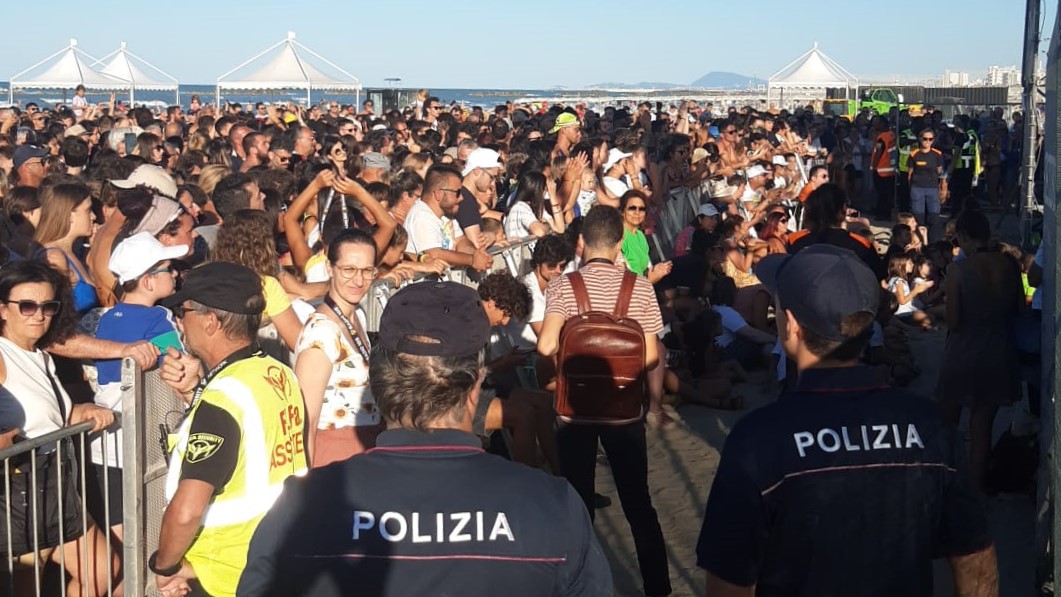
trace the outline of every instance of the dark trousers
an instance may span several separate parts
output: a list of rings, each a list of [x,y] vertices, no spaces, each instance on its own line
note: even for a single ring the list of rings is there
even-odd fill
[[[972,185],[973,177],[973,172],[972,168],[963,168],[953,170],[949,184],[949,190],[951,198],[951,213],[952,217],[957,217],[966,207],[975,208],[976,201],[973,195],[973,189]]]
[[[876,219],[881,220],[891,220],[891,212],[895,204],[895,176],[882,177],[874,172],[873,177],[877,200],[875,212]]]
[[[608,457],[622,507],[632,532],[646,596],[671,594],[668,564],[664,540],[656,512],[651,502],[647,479],[647,450],[644,423],[640,422],[619,426],[581,425],[558,422],[557,443],[561,472],[583,500],[592,519],[594,515],[593,500],[598,439]]]
[[[910,212],[911,208],[911,189],[908,177],[908,173],[904,172],[900,172],[898,176],[898,192],[896,197],[898,210],[900,212]]]

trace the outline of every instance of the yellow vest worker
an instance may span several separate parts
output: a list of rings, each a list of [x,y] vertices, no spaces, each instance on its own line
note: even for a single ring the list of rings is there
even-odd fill
[[[170,463],[166,489],[170,502],[163,518],[158,550],[148,561],[160,589],[186,584],[213,597],[234,596],[254,530],[279,496],[286,477],[305,474],[307,465],[303,442],[304,408],[300,389],[292,369],[259,351],[253,342],[264,305],[260,278],[247,268],[229,263],[213,263],[188,272],[183,289],[170,300],[187,346],[209,372],[193,386],[171,383],[174,388],[190,397],[192,405],[179,430]],[[189,358],[167,356],[176,363]]]

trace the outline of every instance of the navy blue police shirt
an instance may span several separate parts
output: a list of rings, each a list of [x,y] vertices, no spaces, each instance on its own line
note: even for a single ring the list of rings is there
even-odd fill
[[[484,453],[477,437],[459,430],[419,431],[400,429],[383,432],[377,439],[377,447],[361,455],[311,471],[305,478],[288,478],[282,494],[254,534],[237,592],[240,597],[289,596],[337,597],[343,595],[414,596],[419,595],[600,596],[613,594],[611,573],[581,499],[564,479]]]
[[[930,400],[879,383],[873,370],[862,367],[804,370],[795,388],[777,402],[746,415],[730,432],[709,496],[697,550],[697,564],[728,583],[755,587],[758,597],[806,595],[887,596],[932,595],[932,558],[974,553],[991,545],[984,506],[956,466],[953,436]]]

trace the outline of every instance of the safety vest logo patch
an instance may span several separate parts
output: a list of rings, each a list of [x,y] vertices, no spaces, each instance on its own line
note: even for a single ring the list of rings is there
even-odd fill
[[[206,460],[216,453],[223,443],[225,438],[214,434],[206,433],[197,433],[190,436],[187,445],[187,449],[185,457],[186,461],[192,464],[198,463]]]

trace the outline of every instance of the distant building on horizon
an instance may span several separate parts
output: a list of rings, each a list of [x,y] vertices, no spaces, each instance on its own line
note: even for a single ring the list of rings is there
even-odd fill
[[[1021,70],[1015,66],[997,66],[993,65],[987,67],[986,76],[984,82],[986,86],[1000,86],[1005,87],[1019,85],[1021,84]]]
[[[965,87],[970,85],[970,77],[968,72],[946,70],[943,76],[942,83],[942,87]]]

